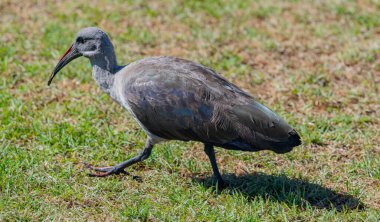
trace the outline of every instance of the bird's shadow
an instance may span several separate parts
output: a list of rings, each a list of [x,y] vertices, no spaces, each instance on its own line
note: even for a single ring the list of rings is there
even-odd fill
[[[262,173],[256,173],[239,176],[232,174],[225,174],[223,177],[227,183],[223,188],[218,188],[215,183],[213,177],[208,177],[204,178],[193,176],[192,178],[194,182],[199,183],[208,188],[212,188],[218,193],[226,191],[231,194],[237,193],[241,193],[251,201],[261,197],[266,200],[282,202],[289,206],[295,205],[303,209],[305,209],[308,205],[314,208],[342,211],[359,210],[365,209],[365,205],[357,198],[344,192],[338,192],[314,183],[311,183],[304,180],[288,178],[286,175],[270,175]]]

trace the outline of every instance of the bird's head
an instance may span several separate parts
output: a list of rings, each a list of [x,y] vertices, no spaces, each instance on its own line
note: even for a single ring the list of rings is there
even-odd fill
[[[53,79],[58,72],[65,66],[70,62],[75,59],[82,56],[89,58],[90,60],[94,60],[98,57],[105,55],[110,52],[114,55],[113,47],[111,42],[107,34],[100,29],[96,27],[87,27],[89,28],[84,28],[80,30],[77,34],[73,43],[60,59],[50,77],[48,83],[49,86]]]

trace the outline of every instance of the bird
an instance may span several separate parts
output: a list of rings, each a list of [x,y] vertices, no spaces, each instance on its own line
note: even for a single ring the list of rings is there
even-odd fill
[[[117,103],[131,113],[133,117],[145,132],[147,136],[145,144],[141,152],[136,156],[114,166],[104,167],[95,167],[89,164],[85,163],[88,168],[93,171],[88,175],[96,177],[104,177],[115,174],[126,173],[125,168],[149,158],[154,146],[158,143],[171,140],[188,141],[195,141],[203,143],[204,150],[210,161],[214,177],[221,186],[225,184],[217,166],[214,147],[218,147],[226,149],[253,152],[263,150],[270,150],[280,154],[289,152],[295,147],[301,145],[301,138],[295,129],[273,111],[257,101],[249,94],[223,77],[212,69],[195,62],[171,56],[159,56],[143,58],[125,65],[118,65],[113,45],[108,35],[98,27],[86,27],[79,31],[70,47],[59,60],[48,80],[48,86],[60,70],[74,59],[82,56],[88,58],[91,63],[93,77],[102,90],[106,93]]]

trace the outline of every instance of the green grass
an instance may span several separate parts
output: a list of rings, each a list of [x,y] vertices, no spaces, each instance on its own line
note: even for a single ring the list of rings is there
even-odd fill
[[[243,0],[207,1],[169,1],[100,1],[89,4],[86,0],[75,3],[31,1],[1,1],[0,9],[0,221],[80,220],[115,221],[126,219],[161,221],[377,221],[380,217],[380,151],[379,90],[380,74],[379,1],[247,1]],[[108,32],[116,48],[119,62],[124,64],[147,56],[160,55],[172,55],[196,61],[213,68],[280,114],[300,132],[304,144],[288,154],[278,155],[271,152],[247,153],[217,149],[217,157],[220,168],[230,185],[221,191],[212,185],[211,167],[200,143],[171,141],[157,145],[150,158],[127,169],[129,174],[100,179],[88,177],[83,161],[99,166],[116,164],[133,156],[144,146],[145,134],[127,112],[116,104],[98,88],[92,78],[90,64],[84,57],[74,61],[59,74],[50,88],[46,86],[47,80],[59,57],[69,47],[78,29],[95,25]]]

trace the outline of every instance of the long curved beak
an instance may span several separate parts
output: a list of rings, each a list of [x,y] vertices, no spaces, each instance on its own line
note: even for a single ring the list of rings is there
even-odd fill
[[[74,45],[73,43],[70,47],[61,58],[56,66],[54,70],[50,76],[48,82],[48,86],[50,85],[53,79],[58,72],[66,65],[73,60],[81,56],[82,56],[82,54],[78,52],[76,48],[72,46]]]

